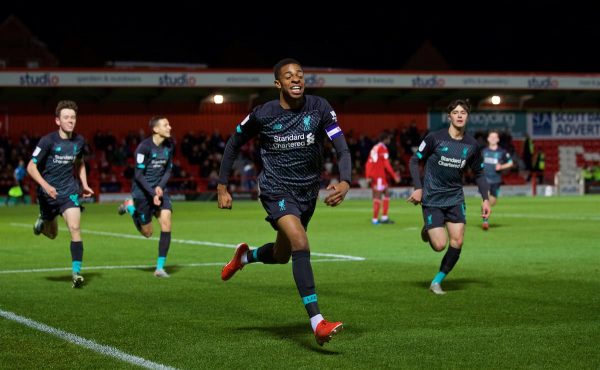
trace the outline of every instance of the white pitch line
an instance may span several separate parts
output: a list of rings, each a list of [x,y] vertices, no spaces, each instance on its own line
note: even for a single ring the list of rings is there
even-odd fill
[[[29,273],[48,272],[71,271],[71,267],[61,267],[59,268],[44,268],[30,269],[8,270],[0,270],[0,274],[8,274]],[[128,265],[112,266],[84,266],[84,271],[93,270],[103,270],[126,269],[133,269],[154,268],[156,265]],[[216,266],[223,266],[226,262],[215,262],[213,263],[201,263],[179,264],[174,265],[171,267],[193,267]],[[328,259],[319,259],[311,260],[312,263],[321,262],[348,262],[354,260],[339,258],[332,258]]]
[[[140,235],[136,235],[121,233],[108,232],[83,229],[80,231],[85,234],[109,236],[142,240],[148,240],[159,241],[157,237],[146,238]],[[237,245],[233,244],[220,243],[216,242],[192,240],[180,239],[171,239],[171,242],[183,244],[202,245],[207,246],[225,248],[236,248]],[[357,261],[362,261],[366,258],[357,256],[312,252],[311,252],[311,255],[316,256],[336,258]],[[19,223],[10,223],[11,226],[18,227],[25,227],[30,228],[32,225]],[[60,228],[61,231],[67,231],[63,228]]]
[[[567,214],[553,215],[531,214],[509,213],[496,212],[493,217],[501,217],[514,218],[537,219],[557,220],[564,221],[596,221],[600,220],[600,216],[587,216]]]
[[[62,267],[60,268],[46,268],[30,269],[8,270],[0,270],[0,274],[27,273],[45,272],[66,271],[71,271],[71,267]],[[84,270],[102,270],[125,269],[133,269],[154,268],[155,265],[119,265],[115,266],[83,266]],[[173,266],[190,267],[213,266],[223,266],[225,263],[217,262],[212,263],[203,263],[181,264],[175,265]]]
[[[92,340],[86,339],[77,335],[58,329],[11,312],[0,309],[0,316],[26,326],[62,339],[66,341],[104,355],[109,356],[128,363],[149,369],[171,369],[175,370],[175,368],[150,361],[143,358],[126,353],[116,348],[110,346],[99,344]]]

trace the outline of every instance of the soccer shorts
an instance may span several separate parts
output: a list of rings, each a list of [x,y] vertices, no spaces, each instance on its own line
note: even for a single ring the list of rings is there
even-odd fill
[[[83,209],[79,202],[79,194],[72,194],[67,197],[60,197],[56,199],[51,198],[45,193],[38,193],[38,198],[40,210],[41,218],[46,221],[52,221],[55,217],[64,213],[64,211],[70,208],[78,208]]]
[[[490,183],[489,186],[489,191],[491,195],[497,198],[499,196],[501,183]]]
[[[298,201],[293,197],[288,195],[274,196],[264,194],[260,194],[260,198],[261,202],[268,215],[265,219],[276,230],[278,231],[277,220],[286,215],[294,215],[299,218],[305,230],[306,230],[316,207],[316,198],[310,201]]]
[[[388,186],[388,185],[387,181],[385,177],[375,177],[377,178],[372,178],[371,183],[372,189],[381,192],[385,190]]]
[[[151,223],[153,215],[158,218],[160,211],[164,209],[172,211],[172,204],[169,195],[164,192],[161,203],[159,206],[154,205],[153,198],[134,198],[134,205],[139,216],[140,224],[145,225]]]
[[[446,207],[431,207],[423,206],[422,210],[425,227],[426,230],[445,226],[445,222],[460,223],[466,224],[466,206],[464,203],[458,205]]]

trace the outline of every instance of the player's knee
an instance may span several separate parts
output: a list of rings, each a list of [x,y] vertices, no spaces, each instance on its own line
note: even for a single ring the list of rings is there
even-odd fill
[[[460,249],[462,247],[463,243],[463,238],[455,238],[450,240],[450,245],[454,248]]]
[[[153,232],[153,230],[145,230],[143,229],[139,231],[141,232],[141,233],[144,237],[149,238],[152,236]]]
[[[445,248],[446,247],[446,243],[447,242],[443,241],[430,240],[430,244],[433,250],[437,252],[442,252]]]
[[[309,246],[308,240],[304,239],[305,240],[299,240],[292,243],[292,250],[295,251],[310,251]]]

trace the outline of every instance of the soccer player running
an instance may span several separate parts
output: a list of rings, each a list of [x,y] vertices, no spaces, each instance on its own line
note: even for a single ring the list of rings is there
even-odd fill
[[[59,130],[41,138],[37,145],[27,166],[27,172],[38,185],[37,191],[40,213],[32,229],[35,235],[43,234],[53,240],[57,235],[58,229],[56,216],[60,214],[64,219],[71,235],[70,249],[72,260],[72,288],[79,288],[83,286],[85,280],[81,274],[81,268],[83,256],[83,245],[80,229],[81,212],[82,208],[79,202],[79,194],[82,193],[83,197],[89,197],[95,192],[88,186],[86,171],[83,156],[85,141],[82,136],[74,133],[77,117],[78,108],[75,102],[68,100],[63,100],[58,103],[55,110],[55,122]],[[74,173],[78,173],[81,189],[77,179]]]
[[[228,179],[233,163],[243,144],[258,135],[260,140],[263,169],[258,178],[261,202],[268,215],[266,219],[277,232],[276,240],[251,251],[245,242],[238,245],[231,261],[224,266],[221,273],[222,280],[228,280],[246,264],[257,262],[268,264],[287,264],[291,256],[293,276],[301,298],[309,317],[318,344],[322,345],[343,328],[342,322],[330,322],[324,319],[319,310],[310,258],[310,250],[306,230],[315,208],[319,190],[323,145],[326,138],[332,141],[337,153],[340,172],[340,182],[326,187],[330,192],[325,200],[326,205],[335,207],[343,201],[349,189],[351,176],[351,162],[349,150],[334,111],[326,100],[316,96],[304,95],[304,72],[299,62],[290,58],[279,61],[274,67],[275,85],[279,91],[279,98],[257,107],[239,124],[227,144],[221,165],[218,191],[218,207],[222,209],[232,209],[232,198],[227,189]]]
[[[475,174],[476,182],[483,199],[482,207],[482,217],[488,218],[491,210],[488,198],[488,185],[485,179],[480,149],[476,140],[464,131],[471,108],[468,100],[455,100],[447,106],[448,119],[450,123],[449,129],[443,129],[429,134],[421,143],[417,151],[410,161],[410,170],[415,189],[407,201],[416,205],[421,203],[424,222],[425,224],[421,232],[422,241],[428,242],[434,251],[441,252],[449,245],[441,263],[439,271],[430,284],[430,290],[437,295],[445,294],[441,287],[442,281],[453,268],[459,259],[463,242],[466,220],[466,209],[463,190],[463,172],[465,167],[470,167]],[[421,182],[419,161],[424,161],[424,178]]]
[[[499,141],[499,134],[495,131],[490,131],[487,138],[488,146],[482,150],[485,176],[489,186],[489,199],[490,207],[492,207],[496,204],[499,193],[502,180],[501,171],[511,168],[513,165],[512,159],[509,153],[498,145]],[[482,218],[482,230],[489,230],[489,218]]]
[[[365,176],[372,186],[373,212],[372,225],[383,224],[392,224],[394,223],[388,216],[390,198],[386,172],[393,178],[396,183],[399,183],[400,179],[394,171],[389,161],[389,153],[387,147],[391,140],[391,134],[388,132],[383,132],[380,136],[380,140],[371,150],[366,165],[366,171]],[[379,211],[383,203],[382,216],[379,221]]]
[[[171,226],[172,204],[166,186],[171,174],[172,167],[173,145],[170,139],[171,135],[171,127],[168,119],[163,116],[153,116],[148,123],[152,132],[152,136],[145,139],[138,146],[135,153],[136,166],[132,189],[132,199],[126,199],[117,211],[121,215],[126,213],[130,214],[138,231],[147,238],[151,237],[153,232],[152,221],[152,215],[158,219],[161,230],[158,248],[158,257],[154,276],[161,278],[169,278],[168,274],[164,268],[171,241]]]

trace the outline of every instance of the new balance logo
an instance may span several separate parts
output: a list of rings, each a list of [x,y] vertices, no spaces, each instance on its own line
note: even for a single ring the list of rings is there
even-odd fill
[[[448,152],[449,148],[446,146],[444,147],[443,147],[439,150],[442,152]]]
[[[282,124],[278,123],[277,123],[273,125],[272,128],[274,130],[281,130],[282,128]]]

